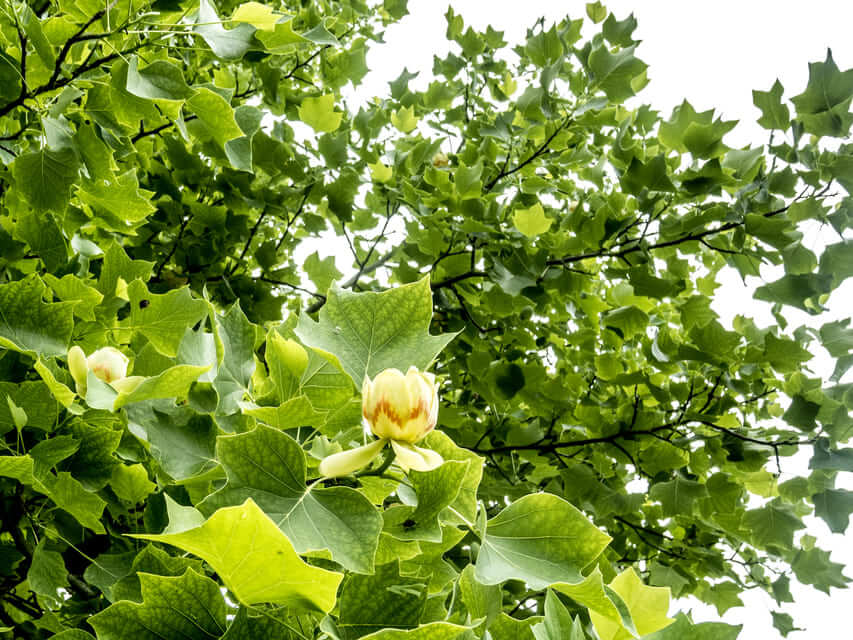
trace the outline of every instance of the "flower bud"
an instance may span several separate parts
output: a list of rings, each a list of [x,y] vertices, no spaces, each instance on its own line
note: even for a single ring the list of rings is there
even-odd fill
[[[68,351],[67,360],[69,371],[75,382],[78,395],[85,397],[87,393],[87,379],[89,370],[99,379],[111,385],[118,390],[117,385],[125,380],[131,381],[126,376],[129,360],[123,353],[112,347],[104,347],[94,352],[87,358],[84,351],[80,347],[75,345]],[[138,378],[139,382],[143,378]],[[132,385],[124,385],[128,387]]]
[[[377,437],[407,443],[414,443],[421,439],[435,427],[437,421],[438,405],[438,391],[433,374],[420,372],[417,368],[411,366],[405,375],[396,369],[387,369],[381,372],[371,381],[365,377],[362,392],[362,413],[366,423]]]
[[[68,351],[67,360],[68,366],[70,373],[76,384],[77,393],[81,396],[86,396],[88,368],[85,353],[80,347],[75,345]]]
[[[443,168],[449,166],[449,159],[447,154],[442,152],[438,152],[433,156],[432,161],[433,167],[438,168]]]
[[[118,350],[112,347],[103,347],[90,355],[87,359],[88,369],[99,379],[109,384],[126,376],[129,361],[127,357]]]

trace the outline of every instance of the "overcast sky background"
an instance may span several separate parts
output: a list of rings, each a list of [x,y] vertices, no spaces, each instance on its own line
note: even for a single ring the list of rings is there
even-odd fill
[[[761,115],[752,102],[752,89],[767,91],[778,77],[785,88],[786,99],[804,90],[808,77],[808,62],[823,61],[829,46],[840,69],[853,68],[853,3],[836,0],[718,0],[714,3],[682,0],[612,0],[604,4],[621,19],[633,12],[639,24],[634,37],[643,41],[636,54],[648,64],[649,83],[635,104],[647,103],[667,116],[686,97],[698,111],[714,108],[725,118],[741,122],[724,140],[732,147],[766,143],[769,134],[754,122]],[[387,82],[397,77],[404,67],[421,74],[412,84],[422,89],[430,81],[433,55],[443,56],[451,48],[445,37],[446,0],[409,0],[410,15],[388,29],[384,45],[375,45],[367,57],[370,72],[352,100],[388,95]],[[523,41],[527,29],[542,15],[550,22],[585,15],[585,2],[576,0],[452,0],[451,5],[473,28],[483,31],[488,24],[503,32],[510,46]],[[791,581],[796,604],[788,606],[804,630],[787,636],[794,640],[845,636],[840,626],[853,608],[853,590],[833,590],[832,597]],[[745,606],[729,610],[721,619],[731,624],[744,624],[741,640],[782,638],[772,626],[770,611],[779,609],[767,595],[753,590],[742,595]],[[714,306],[728,324],[736,312],[754,317],[761,327],[774,322],[767,305],[753,302],[751,290],[761,282],[756,278],[746,286],[733,271],[725,277]],[[809,519],[807,533],[818,537],[820,547],[834,551],[832,559],[852,567],[845,573],[853,577],[853,536],[832,534],[822,520]],[[673,610],[692,609],[694,621],[720,620],[715,609],[690,598],[674,603]],[[850,315],[853,280],[829,300],[832,319]],[[832,230],[815,228],[804,241],[813,250],[828,242],[838,242]],[[796,473],[807,473],[808,454],[784,461],[782,481]],[[837,486],[853,490],[853,474],[840,473]],[[328,253],[338,253],[340,270],[346,271],[349,254],[328,246]],[[828,361],[817,357],[813,370],[827,376]],[[795,310],[789,315],[794,328],[809,317]],[[772,280],[779,276],[769,271],[763,275]],[[819,324],[830,320],[821,316]]]

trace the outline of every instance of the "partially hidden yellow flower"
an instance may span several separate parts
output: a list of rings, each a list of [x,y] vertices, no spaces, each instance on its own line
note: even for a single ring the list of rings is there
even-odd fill
[[[405,374],[394,368],[383,370],[372,380],[365,378],[362,390],[362,414],[366,425],[379,439],[361,447],[327,456],[319,465],[319,473],[326,477],[334,477],[348,474],[367,465],[378,456],[389,441],[396,455],[396,461],[403,470],[429,471],[443,464],[443,458],[436,452],[416,446],[413,444],[426,436],[436,425],[438,413],[438,392],[434,374],[419,371],[416,367],[410,367]]]
[[[90,371],[99,379],[109,384],[117,391],[131,391],[143,378],[139,376],[126,376],[129,360],[122,352],[113,347],[104,347],[97,350],[87,357],[82,349],[75,345],[69,350],[67,358],[69,370],[76,384],[77,392],[80,396],[86,397],[88,373]]]

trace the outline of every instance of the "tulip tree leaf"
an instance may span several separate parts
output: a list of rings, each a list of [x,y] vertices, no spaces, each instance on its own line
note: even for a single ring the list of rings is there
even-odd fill
[[[670,588],[646,586],[632,568],[628,568],[609,583],[609,588],[619,596],[627,606],[638,633],[643,637],[667,627],[674,621],[667,617],[670,601]],[[591,610],[590,617],[601,640],[626,640],[635,636],[611,618],[602,616]]]
[[[12,166],[12,173],[24,198],[38,211],[63,211],[69,203],[71,187],[78,179],[78,159],[70,148],[58,150],[47,149],[19,156]]]
[[[431,622],[410,630],[392,629],[385,629],[363,636],[361,640],[456,640],[461,638],[471,631],[466,627],[446,622]]]
[[[580,582],[582,570],[594,561],[611,539],[599,530],[579,511],[569,503],[552,494],[534,494],[520,498],[488,521],[477,560],[475,577],[483,584],[496,584],[511,579],[525,580],[532,589],[539,589],[558,582]]]
[[[226,604],[218,584],[212,580],[197,573],[189,568],[181,576],[173,577],[140,573],[142,603],[126,601],[116,602],[101,612],[89,618],[89,622],[96,631],[99,640],[117,640],[131,637],[143,640],[157,640],[180,637],[189,640],[205,640],[222,636],[226,627]]]
[[[412,284],[403,286],[381,293],[354,293],[338,288],[332,288],[316,322],[302,315],[295,331],[304,344],[333,353],[356,384],[360,386],[365,376],[372,378],[385,369],[396,368],[404,372],[412,365],[424,371],[435,357],[454,336],[454,334],[430,335],[428,330],[432,312],[431,296],[428,279],[422,279]]]
[[[385,531],[402,540],[425,540],[440,543],[442,535],[438,519],[440,512],[455,501],[466,473],[469,462],[457,461],[445,461],[440,467],[428,472],[410,471],[409,477],[417,497],[417,506],[399,506],[385,511]]]
[[[528,209],[518,209],[513,215],[513,222],[516,228],[527,237],[532,238],[548,231],[554,221],[545,215],[542,205],[537,203]]]
[[[615,629],[619,629],[634,637],[638,635],[629,607],[619,594],[604,583],[600,569],[597,567],[579,583],[558,583],[551,585],[551,589],[564,594],[588,608],[591,615],[595,614],[600,622],[599,626]]]
[[[20,352],[32,352],[45,356],[66,355],[73,326],[73,302],[44,303],[45,287],[37,275],[33,274],[24,279],[0,285],[0,346]]]
[[[275,524],[250,498],[241,505],[221,508],[199,527],[174,534],[138,534],[134,537],[171,544],[202,558],[215,570],[238,600],[244,604],[272,603],[327,612],[334,606],[337,588],[342,578],[341,574],[306,565],[296,554],[291,543]]]
[[[823,519],[833,533],[844,533],[848,527],[850,514],[853,513],[853,492],[842,490],[827,489],[814,495],[812,499],[815,505],[815,515]]]
[[[166,370],[157,376],[146,378],[130,392],[120,392],[114,402],[114,408],[118,409],[130,403],[139,402],[146,400],[162,398],[182,398],[186,396],[190,386],[200,375],[207,371],[209,367],[202,367],[187,365],[177,365]]]
[[[345,640],[349,640],[387,628],[398,629],[412,629],[418,625],[426,600],[426,585],[417,578],[400,576],[398,562],[392,562],[378,567],[373,575],[351,575],[344,584],[341,592],[339,604],[340,612],[338,626]]]
[[[131,313],[128,328],[144,335],[158,351],[168,356],[175,356],[179,345],[183,338],[185,329],[194,325],[206,315],[207,309],[205,302],[192,296],[187,288],[173,290],[166,294],[151,294],[143,282],[136,280],[129,284],[127,289],[130,300]]]
[[[343,114],[334,110],[334,94],[327,94],[316,97],[309,97],[304,99],[298,110],[299,118],[306,124],[312,127],[316,132],[329,133],[338,129],[342,120]]]
[[[231,30],[223,26],[222,21],[217,14],[210,0],[200,0],[196,23],[194,30],[207,44],[216,56],[228,60],[235,60],[240,58],[249,50],[255,29],[251,24],[241,23]]]
[[[382,518],[374,506],[360,493],[348,487],[316,488],[314,484],[307,486],[305,480],[306,466],[304,454],[296,441],[276,429],[260,425],[246,434],[220,437],[217,442],[217,456],[229,476],[226,486],[209,496],[201,505],[202,510],[209,513],[222,506],[241,504],[249,497],[263,510],[290,540],[298,554],[312,550],[329,549],[333,559],[349,570],[367,573],[373,570],[373,561],[382,525]]]
[[[767,129],[771,129],[786,130],[790,125],[790,114],[787,105],[782,103],[783,87],[777,78],[769,91],[765,92],[756,90],[753,90],[753,102],[762,112],[762,117],[758,119],[758,124]]]
[[[806,90],[791,99],[806,130],[812,134],[840,137],[846,136],[853,121],[853,117],[850,113],[850,104],[853,97],[853,70],[840,71],[834,61],[831,51],[827,50],[826,61],[809,63],[809,78]]]

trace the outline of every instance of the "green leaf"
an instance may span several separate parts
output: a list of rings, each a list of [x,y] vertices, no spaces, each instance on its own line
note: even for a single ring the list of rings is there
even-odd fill
[[[44,302],[46,288],[37,275],[31,274],[25,278],[0,285],[0,346],[24,353],[34,353],[44,356],[66,355],[73,326],[73,302],[49,303]]]
[[[812,299],[830,290],[832,278],[829,276],[813,274],[805,275],[787,275],[771,283],[757,288],[754,294],[755,299],[784,304],[796,307],[811,314],[816,314],[821,310]]]
[[[588,66],[592,75],[593,85],[601,88],[610,100],[614,102],[621,102],[632,96],[647,83],[645,74],[648,65],[634,56],[635,46],[626,47],[612,54],[604,44],[600,44],[592,49],[588,58]]]
[[[334,287],[330,291],[316,323],[304,315],[300,316],[295,332],[306,345],[318,348],[333,354],[356,384],[360,385],[365,376],[372,378],[387,368],[396,368],[405,372],[411,365],[425,371],[437,355],[456,334],[429,335],[428,329],[432,313],[432,299],[428,277],[414,283],[398,287],[382,293],[355,293]]]
[[[318,291],[324,293],[332,286],[333,282],[341,278],[342,274],[336,267],[334,255],[329,255],[324,259],[320,259],[318,252],[316,251],[305,259],[302,265],[304,271],[316,286]]]
[[[692,513],[695,507],[696,500],[708,496],[707,489],[700,483],[676,475],[673,480],[652,485],[649,492],[649,498],[660,501],[664,516],[672,516]]]
[[[750,533],[750,539],[757,546],[765,549],[769,548],[792,549],[794,532],[805,527],[803,523],[790,507],[777,499],[761,508],[746,511],[743,520],[743,525]]]
[[[385,523],[384,530],[399,539],[408,540],[422,540],[434,542],[441,542],[442,532],[439,523],[439,514],[455,501],[466,473],[469,462],[457,461],[446,461],[440,467],[428,472],[409,471],[408,476],[417,497],[417,506],[399,506],[387,509],[384,514]]]
[[[6,455],[0,456],[0,477],[12,478],[23,484],[31,484],[34,482],[33,469],[33,458],[28,455]]]
[[[558,582],[578,582],[582,580],[581,571],[595,560],[609,542],[610,537],[600,531],[579,511],[569,503],[556,496],[548,494],[532,494],[516,500],[488,522],[477,560],[475,577],[483,584],[498,584],[510,579],[525,580],[531,589],[540,589]]]
[[[850,113],[850,104],[853,97],[853,69],[840,72],[832,57],[831,50],[827,49],[826,61],[809,63],[809,79],[805,92],[791,98],[806,132],[819,136],[845,137],[848,133],[853,117]]]
[[[52,69],[54,67],[56,58],[50,41],[45,35],[42,24],[40,20],[29,6],[24,5],[20,13],[20,22],[29,40],[33,45],[37,54],[45,66]]]
[[[222,358],[218,365],[213,385],[219,396],[218,412],[230,415],[238,410],[238,404],[247,392],[252,375],[255,369],[254,343],[255,333],[254,326],[248,320],[238,304],[233,304],[225,315],[217,314],[214,317],[215,330],[214,335],[221,348]]]
[[[706,622],[695,625],[683,612],[676,615],[675,622],[661,630],[644,637],[644,640],[681,640],[689,638],[691,640],[737,640],[742,627],[718,622]]]
[[[328,612],[335,604],[337,588],[343,575],[307,565],[296,554],[291,543],[275,524],[250,498],[240,506],[221,508],[200,527],[173,534],[138,534],[134,537],[171,544],[202,558],[213,568],[240,602],[247,605],[266,603],[313,609]]]
[[[39,595],[47,597],[53,602],[57,602],[61,597],[58,589],[64,589],[68,587],[68,572],[61,554],[46,548],[46,538],[42,538],[33,554],[27,578],[31,590]]]
[[[636,158],[632,159],[628,168],[621,178],[622,184],[630,193],[639,194],[644,188],[653,191],[673,192],[676,190],[668,175],[668,168],[664,157],[660,154],[645,164]]]
[[[208,513],[222,506],[240,504],[250,497],[288,537],[298,554],[313,550],[328,549],[333,559],[349,570],[364,573],[371,572],[383,520],[376,508],[359,492],[347,487],[318,488],[305,483],[306,466],[304,454],[296,441],[276,429],[260,425],[246,434],[219,437],[217,443],[217,457],[228,475],[228,482],[223,488],[207,497],[199,508]]]
[[[850,514],[853,513],[853,492],[840,489],[827,489],[811,497],[815,507],[815,515],[823,519],[833,533],[845,533],[849,523]]]
[[[789,128],[791,119],[788,107],[782,103],[783,87],[777,78],[769,91],[765,92],[754,90],[752,91],[754,105],[762,111],[762,116],[757,120],[758,124],[766,129],[783,131]]]
[[[410,630],[390,629],[384,629],[362,637],[362,640],[457,640],[468,634],[470,630],[466,627],[446,622],[431,622]]]
[[[239,5],[231,16],[231,22],[247,23],[258,29],[266,31],[271,31],[275,29],[275,25],[283,16],[273,10],[273,8],[254,1],[250,1]]]
[[[788,408],[782,416],[783,419],[791,425],[805,431],[813,431],[817,426],[816,419],[820,410],[820,405],[810,401],[800,395],[794,395]]]
[[[384,629],[411,629],[418,626],[426,599],[426,585],[418,579],[400,576],[398,563],[393,562],[378,567],[373,575],[351,575],[343,585],[339,603],[339,617],[338,628],[344,640],[351,640]]]
[[[408,107],[402,107],[390,115],[391,123],[400,131],[405,134],[411,133],[417,126],[418,119],[414,114],[414,109],[413,105]]]
[[[178,365],[165,370],[157,376],[146,378],[130,392],[121,391],[115,399],[113,407],[116,410],[128,404],[147,400],[165,398],[185,398],[192,383],[202,374],[210,368],[187,365]]]
[[[161,640],[165,638],[182,638],[188,640],[207,640],[220,637],[226,630],[226,605],[218,584],[212,580],[197,573],[189,568],[180,577],[164,577],[140,572],[142,603],[119,601],[87,620],[96,631],[99,640],[122,640],[129,638],[144,640]]]
[[[17,188],[26,201],[38,211],[64,211],[70,200],[70,192],[78,177],[78,158],[70,148],[59,150],[46,149],[18,156],[12,165],[11,170]]]
[[[596,0],[596,2],[588,3],[586,5],[586,12],[588,16],[594,23],[598,23],[605,19],[607,15],[607,9],[600,1]]]
[[[804,630],[794,625],[793,618],[788,613],[771,611],[771,614],[773,622],[773,626],[781,633],[783,637],[787,637],[792,631]]]
[[[468,611],[471,621],[484,620],[487,628],[491,622],[501,611],[501,588],[497,585],[483,585],[477,581],[474,575],[474,566],[469,564],[462,571],[458,582],[460,596]]]
[[[80,524],[100,534],[106,533],[102,523],[100,519],[106,504],[97,494],[87,491],[69,472],[60,472],[56,477],[48,476],[42,481],[50,498],[55,502],[57,506],[71,514]]]
[[[332,94],[326,94],[315,97],[308,97],[303,100],[298,110],[298,116],[300,120],[314,129],[317,133],[327,133],[332,132],[338,129],[341,123],[343,117],[343,113],[334,111],[335,96]]]
[[[853,471],[853,448],[847,448],[835,450],[830,450],[829,445],[829,441],[825,438],[820,438],[815,443],[813,456],[810,461],[809,466],[810,469],[821,469],[841,471]]]
[[[130,301],[131,314],[127,328],[140,333],[149,339],[152,345],[164,355],[172,357],[177,354],[177,350],[187,327],[192,327],[207,314],[207,304],[202,300],[193,298],[187,286],[164,294],[150,293],[144,283],[136,279],[128,285],[127,291]]]
[[[218,429],[210,416],[200,415],[185,406],[176,406],[173,400],[156,400],[129,405],[125,408],[128,418],[128,426],[131,433],[150,445],[151,454],[161,467],[163,471],[177,481],[182,481],[203,474],[217,466],[214,451]]]
[[[814,547],[808,550],[798,550],[791,566],[797,578],[801,583],[814,586],[818,590],[830,594],[830,587],[845,588],[851,580],[842,573],[844,565],[830,561],[830,553]]]
[[[167,60],[157,60],[142,69],[138,69],[138,56],[132,56],[128,66],[126,90],[137,97],[155,100],[182,101],[190,97],[194,92],[186,83],[181,69]]]
[[[670,603],[670,593],[668,588],[646,586],[632,568],[628,568],[610,582],[609,587],[622,598],[629,610],[637,631],[642,636],[656,632],[670,625],[674,621],[667,617]],[[622,640],[633,636],[622,625],[610,618],[602,616],[592,610],[590,617],[601,640]]]
[[[151,192],[140,190],[135,170],[130,170],[110,180],[84,181],[77,191],[78,198],[92,209],[104,225],[111,230],[127,233],[144,222],[156,209],[150,202]]]
[[[187,107],[197,115],[211,137],[220,145],[224,145],[228,142],[244,135],[235,118],[235,112],[226,100],[218,93],[203,87],[198,89],[186,102]]]
[[[712,605],[716,608],[718,615],[723,616],[729,609],[745,605],[739,596],[741,590],[738,585],[730,581],[722,581],[706,587],[700,593],[699,597],[704,601]]]
[[[484,459],[467,449],[457,446],[447,434],[434,430],[422,442],[423,446],[433,450],[440,454],[445,461],[463,461],[467,463],[465,474],[459,485],[459,490],[454,501],[449,505],[452,509],[466,519],[471,521],[475,519],[477,514],[477,493],[483,474]]]
[[[242,23],[233,29],[226,29],[209,0],[200,0],[196,22],[193,31],[205,41],[215,55],[226,60],[238,60],[249,50],[255,29],[252,25]]]
[[[565,583],[558,583],[551,585],[551,589],[569,596],[575,601],[588,609],[591,616],[595,615],[598,622],[597,627],[614,630],[621,630],[628,633],[629,637],[634,637],[638,635],[630,610],[620,594],[605,585],[599,568],[595,567],[581,582],[575,584]]]
[[[68,259],[68,244],[54,215],[47,213],[42,213],[31,211],[20,216],[15,229],[16,235],[26,242],[50,270],[55,270],[66,264]]]
[[[113,468],[110,484],[111,488],[119,498],[135,505],[140,503],[158,487],[149,480],[147,471],[142,464],[125,465],[120,463]]]
[[[65,302],[74,302],[73,312],[75,316],[86,320],[95,321],[94,309],[102,302],[104,296],[94,288],[90,286],[83,280],[72,274],[67,274],[60,279],[50,273],[46,273],[43,278],[44,282],[51,288],[58,299]]]
[[[544,621],[534,626],[532,630],[537,640],[584,640],[586,636],[579,618],[573,619],[566,608],[550,588],[546,593],[545,604],[545,617]]]
[[[154,263],[147,261],[130,259],[124,249],[118,244],[114,242],[109,244],[105,250],[97,288],[107,299],[115,298],[118,283],[120,278],[129,283],[136,279],[147,281],[150,276]]]
[[[532,207],[525,209],[517,209],[513,215],[513,222],[516,228],[523,234],[530,239],[548,231],[554,221],[545,215],[542,205],[537,202]]]
[[[619,22],[612,13],[607,17],[602,26],[602,33],[607,40],[612,44],[623,47],[631,46],[635,42],[631,36],[637,27],[637,21],[632,14]]]

